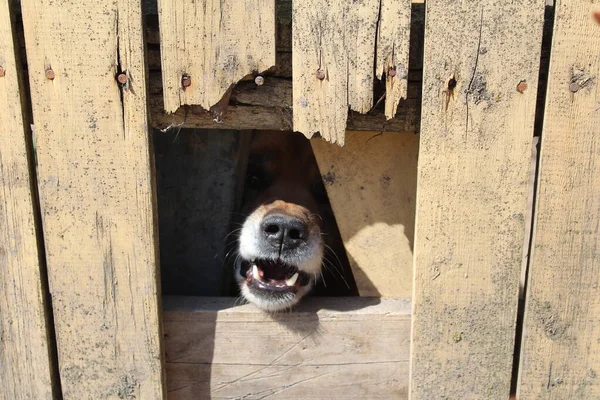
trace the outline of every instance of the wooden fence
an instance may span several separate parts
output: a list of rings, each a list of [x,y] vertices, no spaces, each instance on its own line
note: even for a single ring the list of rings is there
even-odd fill
[[[521,399],[599,399],[600,389],[600,27],[590,18],[598,0],[559,0],[548,6],[541,0],[491,1],[428,0],[425,6],[408,1],[274,0],[158,0],[158,5],[130,0],[92,1],[0,0],[0,399],[115,399],[282,398],[507,399],[512,390]],[[395,153],[384,145],[370,152],[368,164],[360,162],[363,151],[347,130],[364,130],[396,137],[419,132],[414,241],[404,245],[415,254],[389,253],[394,244],[345,243],[361,269],[376,290],[361,290],[366,297],[310,300],[290,314],[271,316],[227,298],[173,298],[160,296],[154,164],[150,128],[186,127],[295,130],[349,146],[334,150],[323,142],[313,145],[318,159],[340,159],[340,170],[376,168],[394,161]],[[529,194],[534,133],[540,137],[533,204]],[[353,188],[327,188],[339,220],[345,194]],[[366,198],[393,208],[393,199],[384,191]],[[527,259],[526,283],[518,300],[523,253]]]

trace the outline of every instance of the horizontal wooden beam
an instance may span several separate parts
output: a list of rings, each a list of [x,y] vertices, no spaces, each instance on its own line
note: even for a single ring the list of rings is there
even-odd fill
[[[164,111],[161,76],[157,73],[150,73],[150,93],[149,98],[152,123],[153,127],[160,129],[182,128],[229,129],[242,130],[247,129],[270,130],[292,130],[292,85],[290,80],[276,77],[265,77],[265,84],[259,87],[252,81],[242,81],[232,91],[229,106],[217,108],[217,112],[210,112],[198,106],[190,106],[180,107],[174,114],[169,114]],[[386,121],[385,116],[381,111],[365,114],[354,112],[349,112],[347,130],[364,131],[388,131],[418,133],[419,129],[420,117],[420,81],[409,81],[409,98],[399,103],[397,117]],[[216,120],[216,113],[221,114],[218,123]]]
[[[228,398],[259,398],[270,396],[281,398],[313,398],[316,392],[320,398],[340,398],[341,394],[346,399],[383,398],[407,399],[410,335],[411,304],[408,299],[355,297],[349,298],[307,298],[295,311],[273,315],[265,313],[250,305],[235,306],[235,298],[168,297],[164,297],[164,329],[169,399]]]

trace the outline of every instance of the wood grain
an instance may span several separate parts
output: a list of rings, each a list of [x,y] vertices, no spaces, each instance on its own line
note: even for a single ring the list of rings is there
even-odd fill
[[[230,87],[249,74],[264,71],[275,65],[275,0],[159,0],[159,15],[164,95],[164,107],[167,112],[174,112],[182,105],[200,105],[207,111],[220,100]],[[184,90],[182,83],[182,75],[188,75],[191,79],[192,84]]]
[[[528,285],[519,386],[519,399],[600,399],[600,231],[600,139],[598,135],[600,123],[600,100],[598,83],[600,38],[600,28],[591,18],[591,4],[600,7],[599,1],[574,0],[569,2],[557,2],[544,125],[541,142],[541,160],[538,181],[538,198]]]
[[[132,398],[147,399],[163,399],[163,381],[158,300],[155,208],[149,140],[141,3],[133,0],[107,1],[54,2],[45,0],[24,0],[22,4],[37,147],[38,177],[50,288],[56,328],[60,375],[64,399]],[[129,82],[121,89],[114,78],[119,70],[125,71]],[[49,68],[54,72],[54,80],[46,79]]]
[[[417,174],[418,136],[399,133],[359,132],[346,132],[346,142],[344,147],[334,146],[322,140],[311,140],[312,145],[348,256],[360,296],[381,296],[408,297],[412,295],[413,274],[412,250],[414,226],[416,182]]]
[[[266,397],[281,399],[324,399],[407,398],[409,342],[410,336],[410,302],[404,299],[350,298],[308,298],[293,312],[273,315],[267,314],[250,305],[234,307],[234,299],[188,298],[166,298],[164,319],[169,393],[169,400],[208,398],[218,399],[233,398],[257,399]]]
[[[31,144],[30,133],[22,107],[24,103],[19,64],[16,59],[11,17],[13,11],[8,0],[1,0],[0,5],[0,109],[0,209],[0,388],[0,399],[53,399],[53,365],[50,350],[52,345],[49,341],[46,298],[45,276],[42,272],[43,258],[38,246],[38,236],[41,232],[37,228],[34,213],[35,204],[28,149]]]
[[[385,75],[386,84],[385,113],[387,120],[395,117],[399,101],[407,98],[410,35],[411,21],[411,0],[380,0],[380,18],[377,35],[376,76],[381,81]]]
[[[460,2],[449,0],[432,0],[427,3],[425,35],[425,66],[416,214],[411,383],[412,400],[441,398],[450,399],[506,399],[509,393],[521,259],[523,250],[528,182],[541,44],[544,4],[533,0],[519,0],[499,7],[496,1]],[[526,90],[516,90],[520,82],[526,82]]]
[[[293,8],[293,29],[292,33],[293,49],[292,57],[293,73],[293,129],[311,137],[317,132],[328,141],[343,145],[348,108],[364,114],[373,107],[373,92],[374,70],[373,65],[379,10],[379,0],[363,0],[352,2],[341,0],[294,0],[292,4]],[[317,69],[323,73],[323,80],[317,76]]]
[[[181,107],[175,112],[171,114],[165,112],[163,105],[162,87],[159,75],[151,74],[149,101],[153,128],[164,129],[169,127],[180,128],[228,129],[243,130],[250,128],[258,130],[292,130],[292,86],[289,80],[272,77],[266,77],[264,86],[258,87],[252,82],[242,82],[232,91],[230,104],[223,114],[221,122],[216,122],[212,114],[198,106],[189,106]],[[409,85],[409,98],[398,106],[397,117],[387,121],[383,113],[363,114],[348,111],[347,129],[352,130],[418,133],[419,129],[420,99],[421,86],[419,82],[411,81]]]

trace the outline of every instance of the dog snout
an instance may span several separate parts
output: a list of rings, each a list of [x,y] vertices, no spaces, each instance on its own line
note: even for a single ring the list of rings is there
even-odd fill
[[[296,217],[280,213],[271,213],[264,218],[261,224],[261,228],[268,243],[273,247],[291,249],[295,248],[307,240],[309,233],[308,226],[306,222]]]

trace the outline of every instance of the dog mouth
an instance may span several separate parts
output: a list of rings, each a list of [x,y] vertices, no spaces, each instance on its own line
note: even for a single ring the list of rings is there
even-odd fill
[[[283,260],[256,259],[251,261],[242,261],[240,267],[240,274],[249,288],[260,291],[284,293],[295,293],[302,287],[310,284],[310,276],[293,265],[285,263]]]

